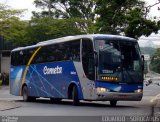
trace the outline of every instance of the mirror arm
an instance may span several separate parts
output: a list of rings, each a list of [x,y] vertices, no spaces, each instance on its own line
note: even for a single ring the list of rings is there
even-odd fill
[[[94,61],[94,65],[97,66],[98,66],[98,55],[97,51],[94,50],[94,58],[95,56]]]
[[[144,61],[144,55],[141,55],[142,63],[142,69],[144,72],[144,63],[145,59]]]

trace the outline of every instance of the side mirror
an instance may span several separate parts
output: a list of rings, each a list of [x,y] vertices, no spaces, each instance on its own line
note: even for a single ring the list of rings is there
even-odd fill
[[[142,63],[142,69],[144,72],[144,55],[141,55]]]
[[[95,50],[94,52],[94,65],[97,66],[98,66],[98,54]]]

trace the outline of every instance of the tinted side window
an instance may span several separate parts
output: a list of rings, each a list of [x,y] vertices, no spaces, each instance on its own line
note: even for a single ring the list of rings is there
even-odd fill
[[[17,60],[17,56],[18,57],[16,52],[12,52],[11,55],[11,65],[16,66],[18,64],[16,60]]]
[[[23,52],[21,51],[16,51],[18,52],[13,52],[11,56],[11,64],[14,66],[23,65],[24,63]]]
[[[31,48],[33,49],[25,50],[24,52],[25,62],[26,60],[25,65],[27,65],[31,57],[37,49],[38,48]],[[31,63],[35,60],[33,59]]]
[[[65,45],[65,51],[64,49],[65,55],[66,55],[68,60],[79,61],[80,61],[80,40],[74,40],[76,41],[67,42]]]
[[[80,61],[80,40],[76,40],[74,41],[68,42],[56,44],[45,46],[40,49],[35,58],[33,62],[31,63],[43,63],[47,62],[62,61],[71,60],[76,61]]]
[[[30,57],[31,57],[35,50],[36,49],[31,49],[27,50],[22,50],[14,52],[12,52],[11,57],[11,65],[16,66],[23,65],[27,65],[29,61]]]
[[[31,64],[43,63],[48,62],[60,61],[71,60],[76,61],[80,61],[80,40],[73,40],[75,41],[70,41],[68,42],[55,44],[41,47],[41,48],[36,55],[32,61]],[[31,57],[37,48],[31,48],[33,49],[24,50],[13,52],[12,51],[11,60],[11,64],[15,66],[22,65],[27,65]]]

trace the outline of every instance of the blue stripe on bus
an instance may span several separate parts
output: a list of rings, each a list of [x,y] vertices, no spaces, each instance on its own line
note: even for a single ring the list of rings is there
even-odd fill
[[[72,61],[67,61],[63,62],[50,63],[40,64],[33,64],[29,66],[26,77],[25,82],[27,85],[29,90],[29,94],[30,96],[43,97],[49,97],[64,98],[68,98],[68,89],[69,85],[73,82],[77,85],[79,95],[79,99],[83,99],[83,95],[77,72],[74,65]],[[11,88],[11,93],[18,96],[20,92],[19,92],[21,89],[22,74],[23,75],[25,68],[25,66],[21,66],[17,67],[13,67],[11,68],[10,85],[14,87]]]

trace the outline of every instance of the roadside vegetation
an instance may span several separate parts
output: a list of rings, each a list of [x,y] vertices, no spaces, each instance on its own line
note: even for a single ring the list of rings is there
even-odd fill
[[[31,20],[20,20],[20,16],[23,16],[25,10],[19,10],[11,9],[10,7],[0,3],[0,36],[6,41],[8,41],[17,46],[24,46],[34,44],[41,41],[52,39],[60,37],[72,35],[87,34],[99,33],[110,34],[123,35],[135,38],[137,39],[143,35],[148,36],[152,33],[158,33],[158,30],[160,30],[160,19],[156,17],[151,18],[148,14],[150,10],[153,5],[147,6],[145,2],[141,0],[120,0],[122,1],[116,0],[35,0],[34,4],[37,8],[41,9],[41,12],[37,12],[33,11],[33,15]],[[151,62],[151,69],[156,72],[160,73],[160,51],[158,48],[153,56]],[[159,5],[160,2],[154,3]]]
[[[146,5],[144,1],[138,0],[120,0],[122,1],[116,0],[47,0],[49,1],[43,0],[35,0],[34,4],[37,8],[41,9],[41,12],[33,12],[32,19],[28,21],[24,21],[20,20],[20,16],[23,16],[23,12],[26,10],[16,10],[12,9],[6,5],[0,4],[0,35],[3,36],[6,41],[9,41],[16,45],[21,46],[28,45],[36,43],[40,41],[71,35],[99,33],[112,34],[119,34],[124,35],[138,39],[141,35],[149,36],[153,32],[157,33],[160,27],[160,22],[155,16],[153,20],[147,15],[151,7]]]

